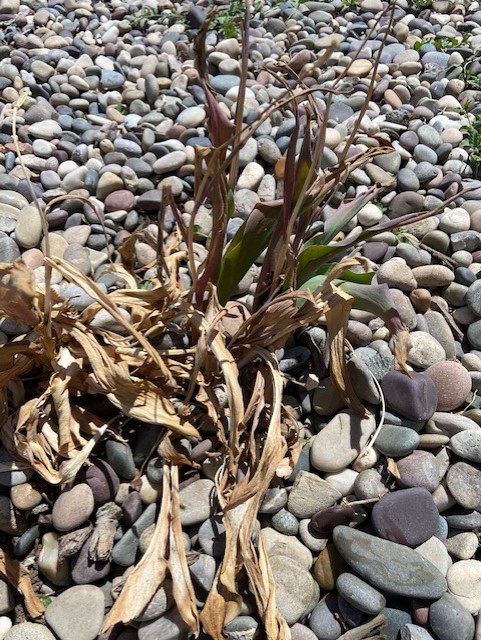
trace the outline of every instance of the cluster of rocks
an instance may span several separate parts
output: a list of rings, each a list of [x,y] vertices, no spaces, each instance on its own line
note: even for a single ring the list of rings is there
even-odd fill
[[[293,640],[335,640],[382,613],[389,623],[380,633],[383,640],[472,640],[481,638],[478,539],[481,516],[481,322],[481,181],[474,174],[462,127],[472,125],[480,95],[468,76],[481,70],[469,59],[481,49],[481,9],[478,2],[456,4],[450,0],[417,3],[398,0],[392,30],[379,57],[374,92],[354,143],[358,152],[388,141],[393,151],[353,171],[343,190],[346,197],[359,196],[375,184],[384,187],[381,196],[361,209],[345,233],[420,210],[433,210],[454,198],[442,213],[395,233],[385,232],[364,245],[361,252],[378,266],[373,282],[388,285],[401,318],[410,331],[412,378],[394,370],[393,343],[383,320],[353,309],[347,334],[354,351],[348,365],[356,393],[372,414],[362,419],[343,405],[325,366],[326,334],[322,327],[311,327],[291,338],[277,354],[280,369],[289,376],[284,399],[307,441],[296,468],[286,481],[275,480],[259,511],[260,533],[270,559],[278,608],[289,624]],[[14,144],[11,128],[16,124],[23,160],[39,203],[47,208],[49,251],[95,279],[106,293],[122,285],[103,268],[130,234],[142,226],[166,238],[175,225],[170,211],[160,232],[155,222],[164,185],[170,187],[187,223],[194,206],[194,146],[211,144],[206,126],[207,109],[194,60],[192,40],[205,14],[205,3],[179,5],[168,0],[93,2],[87,0],[0,0],[0,94],[5,105],[0,116],[0,263],[22,258],[41,285],[45,279],[43,226]],[[0,527],[2,547],[32,570],[34,586],[48,604],[43,622],[23,622],[12,587],[0,580],[0,640],[106,639],[99,629],[125,578],[149,545],[162,496],[162,461],[152,453],[159,430],[144,425],[125,434],[127,443],[108,441],[66,491],[57,491],[31,471],[0,472]],[[343,93],[333,97],[320,167],[334,167],[363,105],[388,21],[382,0],[267,3],[252,14],[244,121],[249,124],[284,90],[264,66],[286,61],[315,92],[321,108],[331,86],[344,72]],[[183,473],[180,493],[183,535],[199,607],[205,602],[224,551],[225,532],[215,499],[214,478],[221,462],[220,443],[211,434],[202,441],[183,440],[186,450],[202,469]],[[240,172],[228,233],[231,238],[258,201],[276,198],[275,165],[286,151],[296,123],[292,111],[276,110],[256,131],[240,152]],[[174,605],[171,582],[167,579],[138,619],[116,636],[120,640],[185,640],[190,636]],[[241,65],[239,40],[211,31],[207,38],[209,71],[220,106],[232,117],[236,109]],[[263,638],[252,597],[246,592],[241,612],[224,630],[229,640]],[[81,312],[95,301],[54,272],[53,287]],[[25,324],[4,317],[0,322],[0,343],[5,344],[30,330]],[[156,250],[140,240],[134,247],[138,268],[155,264]],[[199,244],[212,232],[209,208],[201,207],[195,220]],[[256,266],[241,282],[235,294],[249,306],[255,286]],[[99,311],[91,326],[120,331],[109,314]],[[313,64],[331,42],[339,44],[323,67]],[[27,89],[31,92],[14,113],[12,106]],[[300,384],[317,376],[315,388]],[[384,423],[372,442],[381,413]],[[0,462],[11,460],[2,446]]]

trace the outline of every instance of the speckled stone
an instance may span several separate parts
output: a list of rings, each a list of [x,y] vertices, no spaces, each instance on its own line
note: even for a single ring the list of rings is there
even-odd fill
[[[471,390],[471,378],[467,370],[460,363],[452,361],[447,361],[443,362],[439,362],[431,366],[425,371],[426,375],[430,377],[436,388],[438,398],[437,411],[449,411],[455,409],[461,405],[466,399]]]
[[[413,547],[423,543],[436,533],[438,522],[438,512],[430,493],[424,488],[415,487],[396,491],[382,497],[379,502],[374,505],[372,512],[372,522],[377,533],[388,540]]]
[[[341,554],[359,575],[374,587],[392,594],[422,599],[433,600],[440,598],[447,589],[446,580],[434,565],[408,547],[382,539],[349,527],[339,526],[334,531],[334,542]]]

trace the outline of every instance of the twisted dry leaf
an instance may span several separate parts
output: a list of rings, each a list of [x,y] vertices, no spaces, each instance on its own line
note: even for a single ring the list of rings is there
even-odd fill
[[[22,564],[16,560],[8,557],[4,551],[0,548],[0,575],[24,596],[25,604],[28,613],[32,618],[36,618],[44,614],[45,608],[35,593],[33,589],[29,573],[27,569]]]
[[[165,464],[163,470],[163,491],[161,508],[150,544],[140,561],[129,575],[121,592],[105,619],[102,632],[106,633],[111,627],[119,622],[127,624],[139,616],[162,584],[169,570],[173,581],[173,594],[179,613],[197,638],[199,631],[199,617],[195,602],[195,595],[188,568],[182,538],[178,490],[178,467]]]
[[[0,263],[0,310],[4,315],[9,316],[17,320],[23,320],[34,327],[40,320],[40,316],[36,308],[36,293],[35,280],[32,272],[21,259],[17,259],[14,263]]]

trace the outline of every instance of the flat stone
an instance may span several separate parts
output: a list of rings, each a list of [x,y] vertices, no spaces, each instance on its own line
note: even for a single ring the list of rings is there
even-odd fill
[[[47,119],[39,122],[34,123],[30,125],[28,129],[31,136],[35,138],[40,138],[46,140],[51,140],[60,137],[62,133],[62,129],[59,123],[54,120]]]
[[[267,556],[284,556],[292,559],[296,561],[298,565],[306,570],[310,569],[312,565],[312,553],[295,537],[282,534],[269,527],[261,529],[261,534],[266,550]]]
[[[184,488],[179,493],[181,524],[187,526],[203,522],[210,517],[213,507],[214,493],[215,487],[214,482],[208,479],[201,479],[196,481]]]
[[[340,553],[360,576],[373,586],[390,594],[429,600],[439,599],[445,592],[447,588],[446,580],[434,565],[406,546],[391,542],[345,526],[338,526],[334,531],[334,542]]]
[[[363,580],[351,573],[345,572],[339,576],[336,583],[337,589],[341,596],[354,607],[369,615],[376,615],[386,606],[386,599],[383,594],[376,590]]]
[[[92,491],[87,484],[82,483],[75,486],[71,489],[60,494],[53,507],[52,514],[52,518],[53,526],[59,531],[69,531],[79,527],[87,521],[93,512],[95,504]]]
[[[417,287],[417,282],[413,275],[412,269],[410,268],[402,258],[392,258],[392,259],[380,265],[376,275],[379,284],[387,284],[388,286],[409,292],[413,290]]]
[[[473,558],[478,548],[479,542],[476,533],[472,532],[455,532],[453,529],[452,532],[444,542],[445,545],[449,553],[460,560],[467,560]]]
[[[334,594],[328,594],[315,607],[309,619],[309,625],[317,638],[325,640],[336,640],[342,633],[342,628],[339,619],[340,619],[338,602]]]
[[[312,473],[301,471],[295,481],[291,492],[289,496],[287,508],[292,513],[298,518],[310,518],[317,512],[330,506],[342,498],[342,494],[327,482],[316,475]]]
[[[419,421],[425,421],[432,417],[435,411],[438,401],[436,389],[433,382],[429,377],[422,373],[412,372],[410,377],[398,371],[392,371],[385,376],[381,384],[386,401],[387,408],[412,420]]]
[[[412,452],[419,445],[419,435],[412,429],[400,426],[385,424],[381,428],[375,442],[375,446],[378,451],[383,454],[392,457],[405,456]]]
[[[309,572],[298,565],[293,559],[283,556],[269,556],[272,574],[276,589],[276,604],[279,611],[289,625],[296,623],[302,618],[309,613],[319,600],[320,592],[319,587]]]
[[[454,273],[448,268],[441,265],[427,265],[413,268],[413,274],[419,287],[437,287],[446,286],[454,280]]]
[[[45,625],[28,622],[22,622],[24,623],[17,624],[10,628],[2,638],[5,640],[56,640],[55,637],[48,629]]]
[[[321,471],[330,472],[342,471],[354,461],[368,441],[376,426],[376,420],[374,416],[362,418],[350,410],[341,412],[331,420],[313,440],[311,448],[311,463],[313,467]]]
[[[92,585],[82,585],[69,588],[54,599],[45,611],[45,620],[61,640],[70,640],[74,637],[78,640],[95,640],[100,631],[104,617],[104,594],[99,587]]]
[[[15,228],[15,237],[18,244],[24,248],[31,248],[36,247],[39,245],[42,233],[42,224],[40,214],[36,206],[28,205],[21,209]]]
[[[433,380],[438,396],[437,411],[449,411],[455,409],[461,405],[466,399],[471,390],[471,378],[467,370],[460,363],[452,361],[447,361],[434,364],[426,370],[426,375]]]
[[[456,433],[452,436],[449,443],[452,451],[458,456],[466,460],[478,463],[481,463],[481,430],[467,430]]]
[[[438,522],[438,512],[430,493],[424,488],[415,487],[396,491],[385,495],[374,506],[372,512],[372,522],[377,533],[384,538],[401,544],[413,547],[421,544],[436,533]]]
[[[458,504],[467,509],[481,509],[481,469],[477,466],[463,462],[455,462],[449,469],[446,478],[448,488]]]
[[[431,453],[427,451],[417,450],[397,461],[397,465],[399,473],[399,477],[397,481],[400,486],[405,488],[416,487],[422,487],[431,492],[435,490],[439,484],[440,472],[440,467],[437,458]]]
[[[410,335],[411,348],[408,355],[408,362],[419,369],[425,370],[437,363],[440,363],[446,359],[446,354],[443,348],[437,340],[427,332],[421,331],[414,331]]]
[[[180,615],[176,607],[173,607],[161,617],[148,622],[141,623],[138,632],[138,640],[158,640],[160,637],[163,640],[184,640],[187,636],[189,628]]]
[[[454,596],[449,593],[445,593],[439,600],[431,604],[429,611],[429,622],[433,630],[440,640],[451,640],[456,637],[459,640],[472,640],[474,635],[475,623],[472,615]]]
[[[434,565],[440,572],[444,576],[446,576],[448,569],[452,564],[452,560],[442,540],[435,536],[432,536],[422,544],[416,547],[415,551]]]

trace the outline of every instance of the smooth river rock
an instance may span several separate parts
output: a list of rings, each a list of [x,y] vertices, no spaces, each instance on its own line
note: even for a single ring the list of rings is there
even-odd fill
[[[358,574],[374,587],[391,594],[421,599],[432,600],[440,598],[447,590],[446,580],[436,567],[413,550],[406,546],[382,539],[346,526],[338,526],[334,531],[334,542],[340,553]]]

